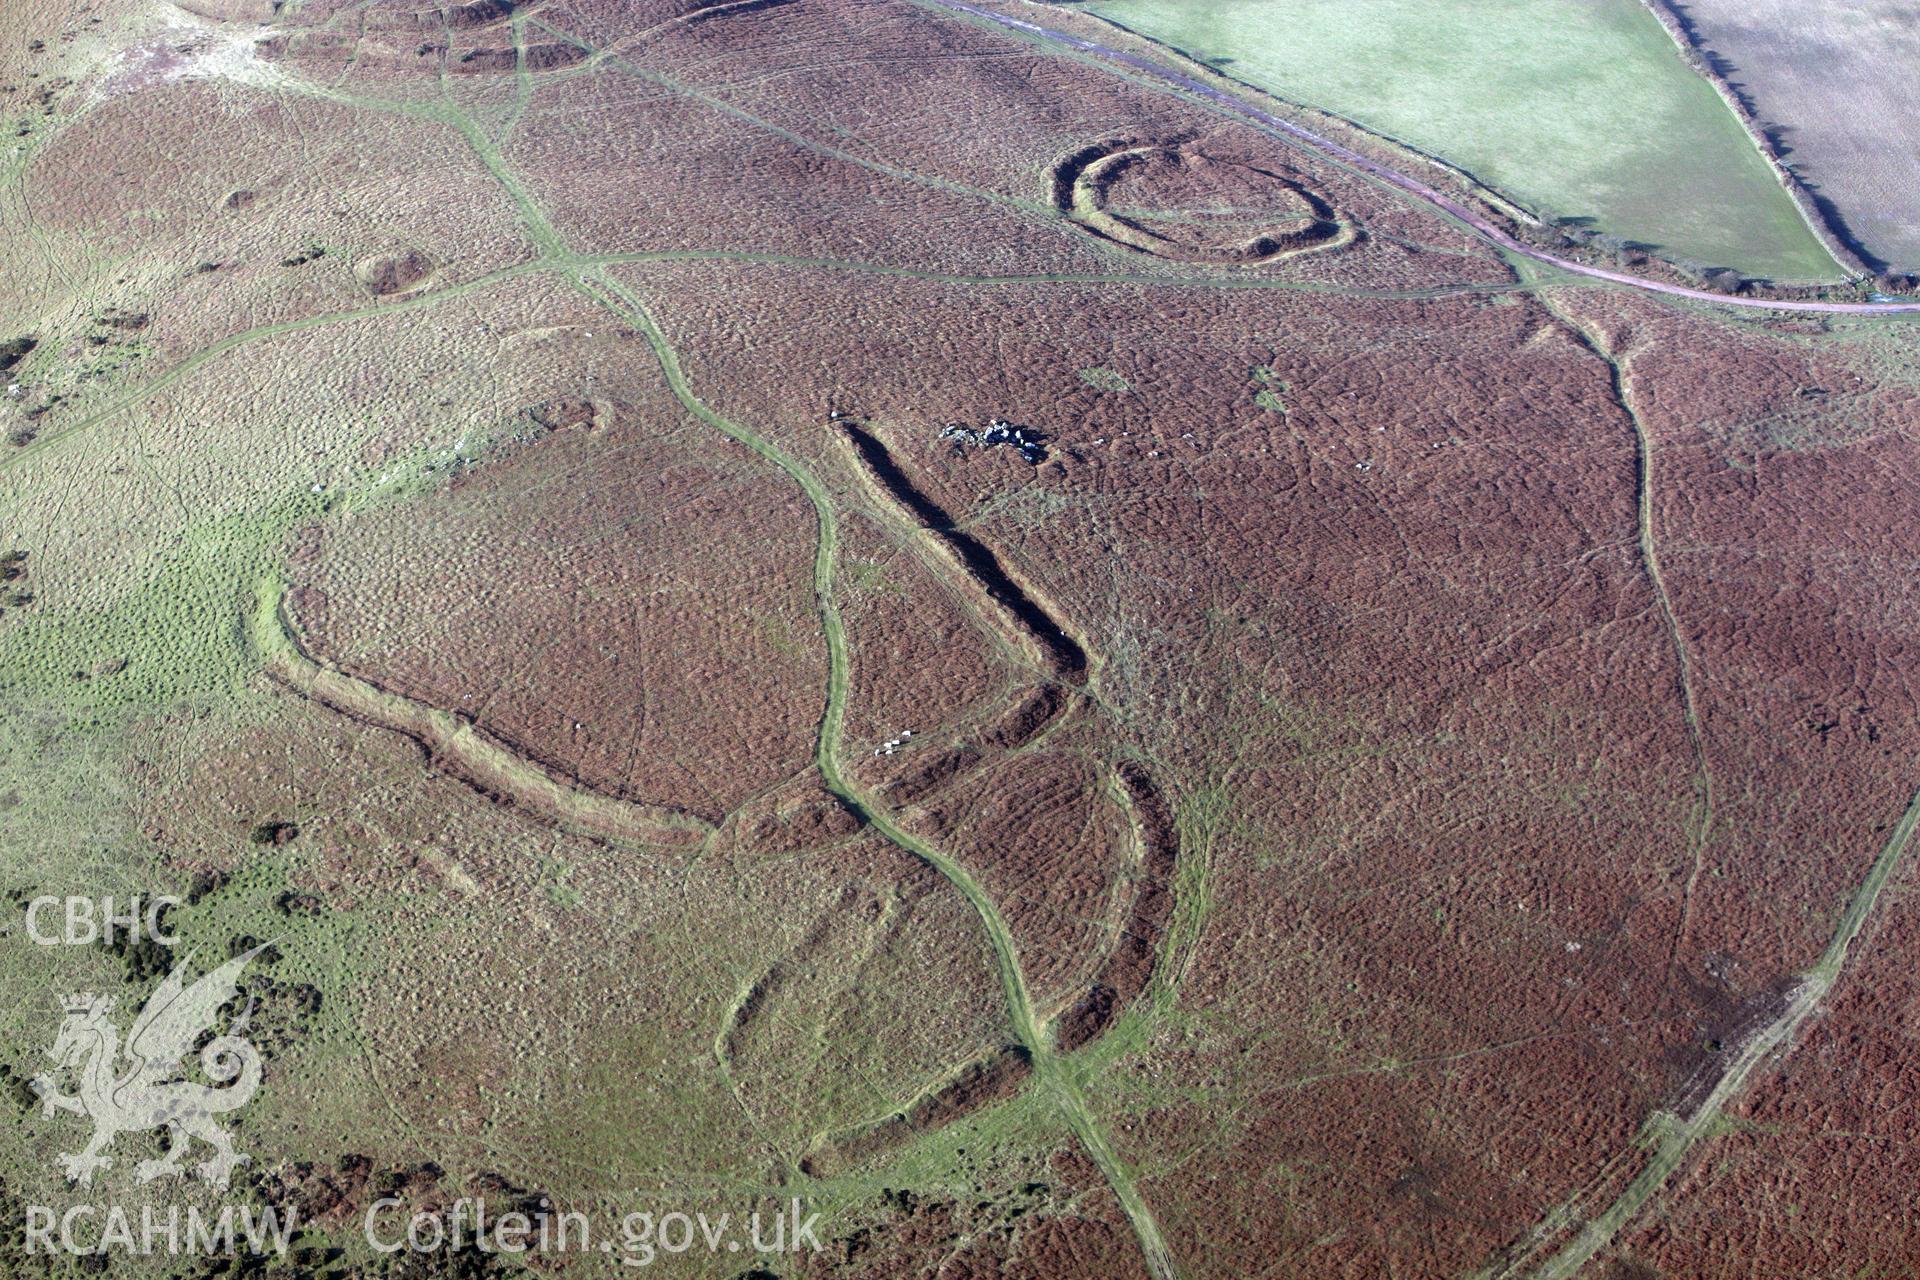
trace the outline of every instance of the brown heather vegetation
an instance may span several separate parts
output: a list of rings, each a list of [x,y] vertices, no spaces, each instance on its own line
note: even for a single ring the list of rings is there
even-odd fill
[[[808,616],[800,565],[780,551],[808,534],[803,505],[792,492],[730,460],[716,467],[659,440],[644,443],[616,425],[602,435],[566,427],[453,481],[441,494],[317,526],[301,555],[314,569],[293,599],[293,612],[317,655],[377,685],[460,715],[529,758],[620,799],[659,804],[716,821],[743,800],[805,767],[824,677],[816,626]],[[755,514],[750,526],[732,515],[745,507]]]
[[[490,1178],[603,1210],[804,1196],[829,1212],[830,1248],[788,1269],[819,1277],[1156,1275],[1156,1235],[1185,1276],[1466,1276],[1603,1209],[1637,1174],[1649,1118],[1691,1111],[1820,953],[1916,786],[1910,483],[1920,407],[1907,328],[1729,318],[1592,288],[1531,285],[1448,221],[1274,138],[1100,68],[898,1],[310,4],[277,15],[222,10],[207,21],[270,21],[247,72],[120,80],[69,119],[61,95],[5,195],[34,231],[0,247],[24,396],[0,478],[5,545],[29,551],[35,606],[0,621],[0,822],[17,882],[53,883],[84,855],[198,888],[181,917],[195,938],[276,937],[282,1035],[247,1137],[280,1194],[347,1213],[382,1171],[442,1168],[422,1197]],[[1825,1006],[1598,1257],[1589,1275],[1839,1274],[1904,1266],[1911,872],[1898,870]],[[943,425],[1004,419],[1044,436],[1045,460],[943,441]],[[70,366],[105,316],[145,359],[132,373],[82,381]],[[598,801],[679,819],[678,840],[571,819]],[[361,705],[281,672],[288,641],[345,679]],[[1059,204],[1061,158],[1117,159]],[[7,51],[7,74],[67,75],[48,55]],[[69,979],[29,952],[15,959],[35,992]],[[22,1125],[7,1166],[47,1176]],[[60,20],[34,5],[21,30],[58,41]],[[254,615],[284,584],[284,636]],[[446,742],[487,743],[487,777]]]

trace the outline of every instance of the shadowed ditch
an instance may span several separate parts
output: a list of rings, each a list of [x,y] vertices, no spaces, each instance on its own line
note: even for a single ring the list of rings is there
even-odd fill
[[[949,1125],[986,1106],[1012,1098],[1023,1088],[1032,1072],[1032,1056],[1023,1045],[1004,1045],[968,1063],[951,1077],[900,1110],[876,1122],[820,1139],[799,1164],[802,1171],[812,1178],[837,1177],[853,1167],[884,1154],[904,1148],[919,1137]]]
[[[1057,1050],[1069,1053],[1098,1039],[1130,1005],[1146,991],[1152,979],[1174,903],[1173,888],[1179,857],[1179,838],[1175,822],[1152,778],[1137,763],[1129,762],[1117,769],[1118,780],[1126,796],[1141,855],[1138,885],[1114,947],[1085,993],[1054,1020],[1054,1033]]]
[[[843,424],[843,431],[870,478],[952,552],[962,566],[999,606],[1006,610],[1046,654],[1058,675],[1075,677],[1087,671],[1087,652],[1008,573],[996,555],[978,539],[956,527],[948,513],[918,489],[894,461],[889,450],[877,437],[857,426]]]

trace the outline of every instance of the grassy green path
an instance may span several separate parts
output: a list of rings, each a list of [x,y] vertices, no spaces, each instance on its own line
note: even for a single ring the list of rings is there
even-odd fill
[[[1652,588],[1676,666],[1677,690],[1694,770],[1694,803],[1686,834],[1691,865],[1683,889],[1680,920],[1669,955],[1667,982],[1671,984],[1682,946],[1689,933],[1714,816],[1714,786],[1696,690],[1700,683],[1694,655],[1676,611],[1661,560],[1656,496],[1657,466],[1654,440],[1635,400],[1629,360],[1613,348],[1603,333],[1568,314],[1549,292],[1541,296],[1544,306],[1607,368],[1610,395],[1619,412],[1628,420],[1635,438],[1637,533],[1639,555]]]
[[[1485,1275],[1491,1280],[1515,1280],[1524,1274],[1532,1280],[1569,1280],[1615,1240],[1660,1190],[1701,1140],[1715,1133],[1725,1108],[1742,1094],[1771,1057],[1790,1049],[1800,1027],[1817,1011],[1839,977],[1851,949],[1873,911],[1886,884],[1905,857],[1920,817],[1920,793],[1915,794],[1865,877],[1847,903],[1822,958],[1800,979],[1782,1013],[1738,1047],[1712,1091],[1690,1117],[1657,1112],[1641,1134],[1650,1155],[1640,1173],[1609,1206],[1589,1220],[1574,1238],[1534,1270],[1525,1271],[1530,1254]]]
[[[839,767],[850,667],[848,644],[833,590],[838,550],[835,508],[831,494],[809,468],[759,434],[715,412],[694,393],[663,330],[638,299],[597,262],[568,250],[535,202],[510,174],[495,148],[477,128],[460,129],[517,203],[533,239],[587,297],[633,326],[647,340],[675,397],[690,414],[750,449],[783,472],[801,488],[816,512],[818,533],[812,570],[815,600],[828,650],[827,696],[817,737],[816,762],[827,788],[865,818],[877,833],[940,872],[974,908],[992,948],[1012,1030],[1031,1058],[1036,1080],[1105,1176],[1134,1229],[1150,1272],[1158,1280],[1172,1280],[1178,1273],[1157,1224],[1137,1188],[1131,1171],[1113,1150],[1078,1085],[1054,1055],[1048,1037],[1035,1012],[1010,930],[990,895],[961,863],[904,831],[873,798],[851,784]]]
[[[826,787],[861,816],[884,838],[928,864],[946,878],[974,909],[992,949],[1013,1034],[1029,1054],[1037,1083],[1101,1170],[1132,1225],[1151,1274],[1158,1280],[1170,1280],[1179,1274],[1153,1216],[1136,1186],[1132,1171],[1112,1148],[1073,1076],[1052,1050],[1051,1042],[1034,1009],[1012,935],[994,900],[962,864],[901,828],[876,800],[845,777],[839,764],[850,668],[847,638],[834,595],[837,553],[837,521],[830,493],[809,469],[756,433],[716,413],[691,391],[672,346],[646,309],[621,286],[596,269],[576,277],[583,291],[643,333],[653,348],[672,391],[689,412],[749,448],[786,473],[804,491],[817,513],[818,530],[813,573],[815,598],[830,656],[827,696],[817,739],[816,762]]]
[[[117,396],[96,410],[0,461],[0,466],[22,466],[38,460],[46,448],[116,417],[226,354],[271,337],[403,311],[424,310],[511,279],[540,273],[564,282],[644,335],[674,396],[692,416],[752,450],[799,485],[818,516],[813,556],[813,591],[828,651],[828,680],[816,747],[817,766],[827,787],[867,820],[877,833],[939,872],[974,909],[992,952],[1012,1033],[1032,1058],[1035,1097],[1043,1099],[1100,1168],[1135,1232],[1154,1280],[1171,1280],[1179,1274],[1150,1210],[1086,1100],[1078,1075],[1053,1052],[1047,1030],[1035,1010],[1012,935],[994,900],[961,862],[906,832],[884,807],[845,777],[839,764],[849,685],[850,648],[836,602],[837,523],[834,496],[807,466],[760,434],[717,413],[695,394],[664,331],[640,300],[610,273],[620,263],[698,258],[911,275],[958,284],[1047,283],[1232,284],[1228,281],[1133,279],[1127,276],[949,277],[871,264],[740,254],[582,254],[568,245],[536,198],[504,159],[499,141],[449,99],[439,103],[402,103],[363,98],[319,86],[285,83],[282,90],[322,97],[359,109],[396,115],[456,132],[512,202],[534,254],[532,260],[416,298],[268,324],[230,335],[192,353],[145,384]],[[247,628],[259,654],[285,656],[286,636],[266,623],[275,594],[270,588],[260,597]],[[500,133],[505,137],[519,121],[535,91],[522,65],[516,68],[518,95]],[[927,184],[930,178],[847,157],[900,179]],[[573,812],[580,798],[556,793],[547,797],[553,808]],[[713,109],[739,114],[718,101],[683,90]],[[516,41],[524,41],[525,24],[515,23]],[[500,768],[512,773],[514,761],[493,761]],[[789,136],[764,121],[753,124]],[[623,70],[644,74],[623,61]]]

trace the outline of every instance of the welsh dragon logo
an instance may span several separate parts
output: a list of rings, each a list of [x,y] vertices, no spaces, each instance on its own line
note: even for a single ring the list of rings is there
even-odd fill
[[[120,1133],[168,1129],[168,1146],[163,1156],[137,1164],[134,1178],[142,1184],[167,1176],[183,1176],[181,1164],[194,1138],[213,1149],[211,1157],[195,1169],[214,1188],[226,1188],[234,1168],[249,1159],[233,1149],[231,1137],[214,1119],[247,1104],[260,1084],[263,1062],[257,1049],[242,1036],[253,1008],[252,1000],[226,1033],[213,1037],[199,1052],[200,1067],[213,1086],[188,1081],[187,1056],[212,1029],[222,1007],[236,996],[240,974],[265,945],[253,948],[187,986],[184,963],[176,966],[140,1009],[122,1048],[119,1029],[111,1019],[114,997],[85,994],[63,999],[64,1022],[48,1055],[60,1069],[78,1071],[78,1093],[62,1095],[49,1074],[32,1080],[46,1116],[62,1110],[88,1117],[96,1129],[83,1151],[59,1156],[59,1166],[71,1182],[84,1186],[112,1163],[105,1153]]]

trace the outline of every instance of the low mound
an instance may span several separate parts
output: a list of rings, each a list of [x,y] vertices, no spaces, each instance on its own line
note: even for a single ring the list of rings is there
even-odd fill
[[[541,427],[552,430],[581,426],[596,430],[605,425],[610,413],[609,407],[601,401],[581,396],[561,395],[532,405],[526,411],[529,417]]]
[[[1328,203],[1293,176],[1272,165],[1258,165],[1206,154],[1188,145],[1174,146],[1120,142],[1084,148],[1055,167],[1054,194],[1056,205],[1092,234],[1135,250],[1178,261],[1256,265],[1303,252],[1340,247],[1351,241],[1353,232],[1337,221]]]
[[[362,260],[355,267],[355,274],[363,286],[376,297],[394,296],[415,291],[427,284],[434,274],[435,264],[425,253],[410,249],[401,252],[376,255]]]

